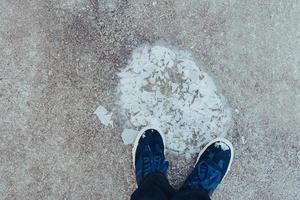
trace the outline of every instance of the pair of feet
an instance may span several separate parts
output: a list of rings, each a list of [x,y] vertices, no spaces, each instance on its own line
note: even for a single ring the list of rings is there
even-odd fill
[[[226,175],[232,162],[233,154],[233,148],[231,144],[228,140],[221,138],[217,138],[208,143],[200,152],[193,170],[182,186],[180,190],[204,190],[211,196],[217,187]],[[138,135],[134,144],[133,151],[133,161],[138,187],[146,177],[154,173],[159,173],[165,175],[166,177],[169,164],[169,162],[165,160],[165,144],[163,135],[156,129],[152,128],[145,128]]]

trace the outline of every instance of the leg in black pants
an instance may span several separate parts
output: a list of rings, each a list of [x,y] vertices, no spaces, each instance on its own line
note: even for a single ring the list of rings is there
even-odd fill
[[[157,173],[149,175],[144,181],[143,181],[138,189],[132,194],[131,199],[132,200],[210,200],[210,199],[207,193],[201,189],[193,191],[189,190],[183,191],[175,191],[170,185],[168,181],[165,177],[164,175]]]
[[[233,154],[233,148],[230,142],[222,138],[215,139],[208,143],[200,152],[193,170],[179,191],[175,191],[170,185],[167,179],[167,171],[170,163],[165,158],[165,143],[162,135],[158,130],[151,128],[146,128],[140,132],[134,144],[133,151],[133,160],[138,189],[131,195],[131,200],[210,200],[210,197],[220,183],[226,175],[231,165]]]

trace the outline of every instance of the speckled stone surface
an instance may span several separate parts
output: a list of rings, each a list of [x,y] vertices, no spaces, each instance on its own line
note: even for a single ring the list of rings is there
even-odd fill
[[[0,199],[18,199],[86,199],[121,200],[128,199],[134,188],[134,179],[131,163],[131,147],[122,144],[121,135],[121,124],[115,124],[114,128],[103,127],[93,113],[98,105],[110,106],[118,82],[116,74],[127,63],[133,49],[145,43],[159,43],[172,45],[190,52],[218,80],[222,91],[235,111],[234,120],[234,128],[228,134],[235,148],[236,155],[231,171],[212,199],[252,200],[256,199],[273,200],[289,200],[300,199],[300,25],[300,2],[296,0],[252,1],[222,0],[186,0],[139,1],[125,0],[48,0],[0,0]],[[172,184],[178,186],[184,174],[180,169],[169,174]],[[181,165],[182,160],[174,156],[171,160],[171,166]]]

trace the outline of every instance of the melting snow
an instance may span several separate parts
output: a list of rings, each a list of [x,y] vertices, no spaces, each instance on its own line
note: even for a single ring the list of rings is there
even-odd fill
[[[99,106],[96,110],[95,113],[98,117],[102,124],[106,126],[110,125],[113,126],[113,121],[111,120],[112,114],[113,113],[109,113],[103,106]]]
[[[229,150],[229,146],[223,142],[217,142],[216,144],[215,142],[215,147],[219,147],[220,146],[223,151]]]
[[[124,129],[122,133],[122,139],[125,145],[126,144],[130,144],[134,143],[135,139],[137,136],[139,132],[135,130],[131,129]]]
[[[214,137],[227,135],[226,134],[231,124],[231,111],[224,98],[219,92],[211,77],[198,65],[194,61],[190,55],[183,51],[168,48],[161,46],[144,46],[135,50],[129,63],[118,75],[120,80],[118,87],[118,98],[116,111],[125,121],[125,130],[122,134],[122,138],[126,144],[131,143],[136,134],[126,129],[138,130],[147,125],[151,125],[159,127],[166,134],[166,147],[169,152],[174,152],[188,156],[198,152],[201,145],[207,142]]]

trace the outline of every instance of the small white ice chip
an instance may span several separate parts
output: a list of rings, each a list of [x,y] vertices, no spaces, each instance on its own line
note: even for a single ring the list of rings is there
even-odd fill
[[[220,146],[223,151],[229,150],[229,146],[223,142],[217,142],[216,144],[215,142],[215,147],[219,147]]]
[[[96,110],[94,113],[95,113],[103,125],[107,126],[109,125],[113,126],[113,122],[111,118],[112,117],[112,113],[109,113],[107,110],[107,109],[100,105]]]
[[[137,137],[138,133],[138,131],[131,129],[124,129],[122,133],[122,139],[124,143],[124,144],[128,145],[126,144],[133,144],[136,137]]]

